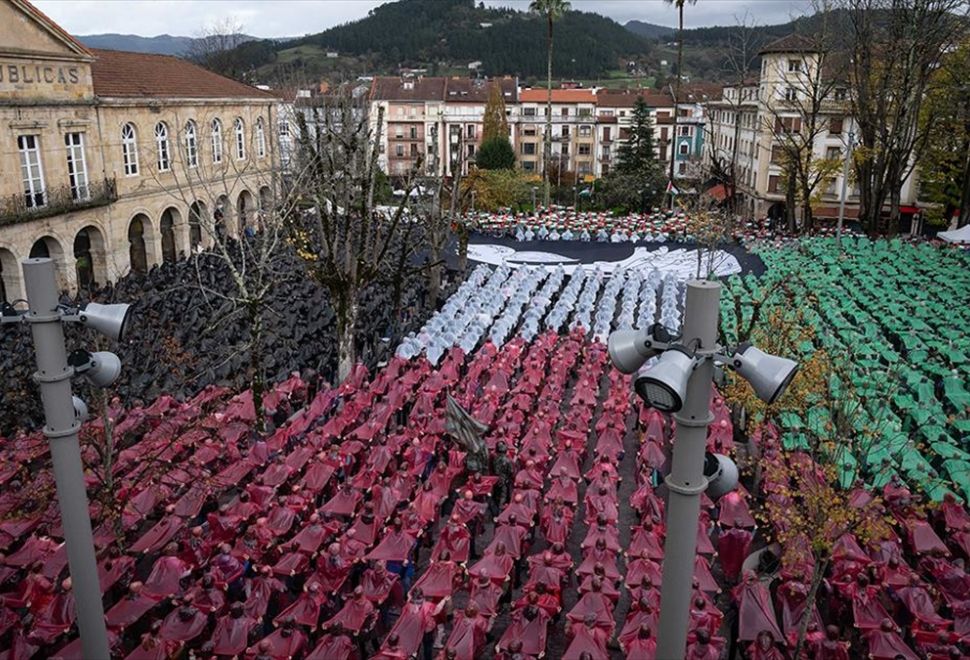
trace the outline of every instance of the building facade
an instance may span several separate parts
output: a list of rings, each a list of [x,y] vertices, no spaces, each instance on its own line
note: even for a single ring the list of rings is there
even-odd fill
[[[761,52],[760,75],[741,84],[723,87],[721,98],[707,103],[708,146],[705,152],[707,167],[723,170],[734,163],[737,194],[743,212],[753,217],[783,218],[786,210],[785,143],[791,144],[791,134],[798,135],[816,163],[827,161],[833,173],[818,185],[812,207],[815,218],[837,218],[842,196],[843,168],[833,166],[844,161],[850,142],[858,132],[851,111],[848,87],[837,82],[839,77],[831,59],[820,57],[809,40],[791,34],[767,45]],[[859,190],[851,178],[845,182],[846,218],[858,217]],[[903,213],[915,213],[916,177],[911,175],[902,189]],[[815,129],[808,129],[813,115]]]
[[[459,159],[466,171],[481,142],[484,114],[491,86],[498,83],[506,108],[510,138],[520,169],[538,174],[543,170],[543,149],[548,93],[545,88],[519,88],[516,78],[477,79],[410,77],[375,77],[370,91],[371,128],[376,128],[378,111],[383,111],[385,124],[380,147],[382,169],[394,177],[408,174],[421,159],[421,171],[449,175],[451,165]],[[618,145],[628,137],[634,103],[639,94],[647,103],[653,122],[657,156],[665,165],[670,162],[672,148],[676,150],[675,178],[688,178],[696,174],[696,168],[687,167],[702,160],[706,127],[706,105],[689,98],[679,106],[678,136],[673,135],[674,104],[672,95],[648,90],[625,91],[575,88],[552,89],[552,135],[551,158],[555,171],[573,172],[586,182],[608,174],[615,161]],[[463,150],[461,159],[453,152],[460,144]]]
[[[25,0],[0,0],[0,245],[0,278],[4,300],[23,298],[20,260],[41,255],[55,260],[59,283],[65,292],[100,285],[131,272],[143,272],[160,262],[173,260],[211,242],[212,218],[234,236],[256,220],[260,207],[272,203],[278,167],[276,98],[265,92],[222,77],[174,57],[87,49]]]

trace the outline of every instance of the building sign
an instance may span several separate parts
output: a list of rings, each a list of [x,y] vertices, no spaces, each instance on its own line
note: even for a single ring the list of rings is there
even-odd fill
[[[77,84],[81,82],[81,70],[80,66],[37,64],[9,64],[0,62],[0,83],[15,85],[50,84]]]

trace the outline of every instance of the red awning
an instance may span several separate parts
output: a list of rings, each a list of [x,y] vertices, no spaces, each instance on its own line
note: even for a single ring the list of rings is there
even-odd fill
[[[919,207],[913,206],[900,206],[900,213],[907,214],[914,214],[920,211]]]
[[[719,202],[723,201],[727,198],[728,194],[725,184],[719,184],[712,187],[706,191],[706,194],[714,199]]]

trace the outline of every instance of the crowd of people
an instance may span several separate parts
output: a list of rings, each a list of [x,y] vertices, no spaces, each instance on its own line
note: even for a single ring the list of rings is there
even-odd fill
[[[160,264],[143,275],[131,274],[65,303],[124,302],[135,305],[125,342],[103,347],[118,354],[124,367],[113,391],[124,403],[150,402],[164,393],[186,398],[210,384],[241,389],[253,380],[249,356],[250,328],[245,309],[225,298],[238,295],[226,259],[216,254],[204,253],[187,259]],[[261,314],[264,330],[261,365],[265,382],[279,382],[294,370],[306,372],[307,377],[332,382],[336,371],[335,317],[326,289],[308,276],[297,254],[282,249],[267,306]],[[419,325],[427,316],[427,277],[411,273],[400,288],[401,300],[395,305],[394,288],[383,282],[364,290],[358,326],[358,349],[361,360],[371,368],[388,357],[403,334]],[[42,411],[30,376],[34,369],[29,333],[6,328],[0,336],[0,367],[5,375],[0,393],[0,408],[6,411],[0,430],[9,432],[20,426],[40,424]],[[67,328],[70,349],[82,347],[92,350],[93,336]]]
[[[573,208],[552,206],[533,213],[517,212],[493,213],[481,212],[472,214],[465,219],[465,223],[486,235],[513,238],[518,241],[573,241],[596,242],[661,242],[670,240],[689,241],[688,218],[684,212],[662,211],[656,208],[650,212],[636,213],[619,216],[603,211],[579,211]]]

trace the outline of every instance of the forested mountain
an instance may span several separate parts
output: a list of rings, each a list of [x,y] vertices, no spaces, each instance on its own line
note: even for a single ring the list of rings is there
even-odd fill
[[[282,44],[274,44],[273,53],[265,53],[265,58],[251,63],[263,77],[273,77],[274,69],[301,67],[313,76],[337,64],[322,62],[328,52],[336,52],[350,66],[357,64],[370,69],[369,73],[396,73],[400,67],[414,67],[442,73],[467,68],[468,63],[481,62],[480,70],[489,75],[518,75],[522,77],[544,77],[546,70],[546,24],[544,20],[527,12],[476,5],[474,0],[400,0],[376,7],[364,18]],[[610,19],[593,13],[570,11],[555,24],[554,71],[557,78],[584,78],[600,76],[609,71],[625,68],[627,61],[641,59],[649,52],[650,43]],[[261,51],[251,48],[254,55]]]
[[[83,35],[76,37],[85,45],[93,48],[180,56],[189,54],[192,50],[192,45],[198,40],[192,37],[174,36],[166,34],[150,37],[128,34],[105,33],[105,34]],[[247,35],[234,35],[241,42],[254,40],[257,38]]]
[[[637,20],[631,20],[623,25],[628,30],[642,37],[649,39],[668,38],[676,34],[676,28],[648,23]]]

